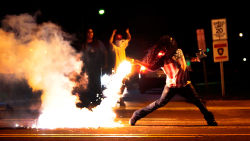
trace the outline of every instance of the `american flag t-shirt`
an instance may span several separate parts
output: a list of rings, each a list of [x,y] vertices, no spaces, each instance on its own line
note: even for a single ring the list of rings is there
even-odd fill
[[[190,82],[188,71],[186,68],[186,63],[184,55],[181,49],[177,49],[175,54],[171,59],[165,60],[164,65],[162,68],[165,73],[167,76],[166,81],[166,85],[169,87],[175,87],[180,88],[178,87],[183,87]]]

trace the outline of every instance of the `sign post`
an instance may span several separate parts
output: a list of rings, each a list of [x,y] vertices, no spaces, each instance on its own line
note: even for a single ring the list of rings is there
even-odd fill
[[[206,52],[206,45],[205,38],[204,29],[198,29],[196,30],[197,38],[198,48],[200,52],[201,55],[206,54],[203,52]],[[208,88],[207,72],[206,69],[205,57],[204,57],[200,60],[202,60],[203,65],[204,79],[206,88]]]
[[[206,45],[205,38],[204,29],[197,29],[196,31],[198,44],[198,48],[201,50],[203,50],[203,52],[206,52]]]
[[[220,66],[221,80],[222,96],[225,96],[225,88],[224,77],[224,73],[223,62],[225,61],[229,61],[228,48],[227,34],[227,30],[226,19],[225,18],[223,19],[214,19],[211,21],[212,25],[212,29],[213,45],[213,52],[214,62],[220,62]]]

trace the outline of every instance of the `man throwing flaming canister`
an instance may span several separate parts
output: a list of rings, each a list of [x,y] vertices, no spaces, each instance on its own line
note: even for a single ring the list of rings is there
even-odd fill
[[[134,126],[137,121],[142,118],[161,107],[165,106],[174,96],[177,93],[186,98],[190,100],[193,104],[197,106],[203,115],[209,126],[217,126],[217,122],[215,121],[214,116],[205,106],[198,97],[198,93],[196,91],[189,78],[189,73],[187,69],[186,62],[182,50],[178,48],[177,43],[175,39],[167,35],[161,37],[159,41],[150,49],[144,58],[142,63],[141,61],[140,64],[152,70],[156,70],[162,68],[166,75],[166,83],[163,91],[161,97],[152,103],[145,107],[141,109],[135,111],[129,121],[130,126]]]

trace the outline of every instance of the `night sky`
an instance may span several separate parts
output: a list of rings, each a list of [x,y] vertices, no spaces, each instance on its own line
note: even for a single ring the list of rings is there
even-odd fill
[[[127,49],[127,54],[128,56],[140,59],[144,54],[146,49],[150,46],[163,35],[169,34],[175,37],[179,45],[184,51],[184,53],[194,56],[197,51],[196,29],[200,28],[204,28],[207,48],[209,48],[211,52],[208,52],[208,62],[213,63],[211,31],[211,19],[222,18],[226,18],[227,22],[230,60],[228,63],[237,63],[242,62],[242,58],[247,57],[249,59],[249,53],[246,51],[249,46],[249,20],[247,4],[240,1],[228,3],[212,1],[192,2],[186,2],[178,1],[174,2],[164,1],[155,3],[138,1],[136,5],[134,1],[115,1],[115,2],[103,5],[97,1],[93,1],[90,3],[87,1],[53,1],[46,0],[42,1],[37,0],[35,1],[21,1],[17,2],[13,1],[7,1],[1,4],[0,5],[0,16],[1,20],[7,15],[27,13],[33,15],[37,15],[37,22],[41,23],[50,21],[62,27],[64,31],[73,35],[77,38],[72,42],[72,46],[78,50],[80,49],[80,46],[86,27],[93,27],[97,38],[103,41],[109,49],[108,41],[113,29],[116,29],[125,36],[125,29],[130,28],[132,39],[130,45]],[[97,13],[100,8],[105,9],[105,14],[101,16]],[[238,35],[241,31],[244,35],[242,39]]]

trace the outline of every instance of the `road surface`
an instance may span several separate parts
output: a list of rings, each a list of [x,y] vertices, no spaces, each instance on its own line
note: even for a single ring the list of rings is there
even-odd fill
[[[108,140],[106,141],[115,140],[124,140],[139,141],[143,140],[147,141],[158,140],[203,140],[221,140],[231,140],[244,141],[250,139],[250,100],[208,100],[206,103],[207,108],[214,113],[216,119],[219,125],[215,127],[211,126],[207,126],[205,121],[202,116],[197,107],[187,102],[183,99],[176,97],[164,107],[152,113],[146,117],[138,121],[135,126],[129,126],[128,121],[133,112],[137,109],[147,105],[160,96],[158,95],[150,95],[136,94],[132,96],[127,96],[126,101],[126,107],[122,108],[118,107],[114,109],[117,114],[117,121],[120,121],[123,125],[123,127],[109,128],[87,128],[73,129],[69,128],[61,129],[43,129],[27,128],[27,125],[35,121],[38,113],[30,111],[30,114],[20,108],[19,111],[11,111],[1,107],[0,122],[0,141],[9,140],[18,141],[23,140],[27,141],[34,140],[54,141],[55,140],[95,140],[99,141]]]

